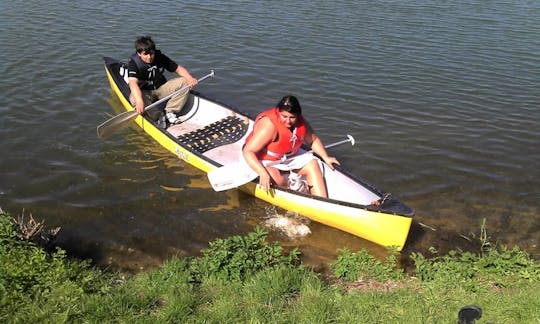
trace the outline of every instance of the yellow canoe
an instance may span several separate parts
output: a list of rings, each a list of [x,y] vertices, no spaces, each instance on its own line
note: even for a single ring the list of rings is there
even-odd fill
[[[329,198],[320,198],[283,188],[275,188],[267,193],[258,187],[255,180],[242,185],[239,189],[278,207],[298,213],[312,220],[344,231],[383,246],[392,246],[401,251],[406,242],[412,222],[413,211],[399,200],[339,167],[332,170],[322,163]],[[173,125],[165,124],[158,119],[163,107],[158,106],[153,112],[134,118],[135,122],[148,134],[164,147],[186,162],[207,173],[222,166],[238,162],[242,158],[241,149],[247,135],[253,125],[253,119],[225,104],[214,101],[195,91],[191,91],[189,99],[179,115],[183,123]],[[128,112],[134,110],[129,102],[129,88],[123,75],[124,64],[112,58],[104,58],[106,73],[112,89]],[[370,205],[374,200],[382,201],[379,207]]]

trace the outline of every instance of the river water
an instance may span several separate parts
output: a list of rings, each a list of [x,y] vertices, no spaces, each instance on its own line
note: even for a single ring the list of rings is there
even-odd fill
[[[125,59],[133,52],[133,41],[137,35],[151,35],[161,49],[199,77],[215,69],[217,77],[198,86],[198,91],[253,115],[275,104],[286,93],[299,97],[305,115],[327,144],[352,133],[358,143],[354,148],[342,146],[330,149],[345,168],[400,198],[417,212],[406,251],[423,251],[431,245],[441,249],[461,247],[468,237],[478,237],[483,221],[491,241],[520,246],[538,258],[540,231],[540,1],[362,1],[159,1],[151,4],[128,1],[13,1],[0,3],[0,37],[4,59],[0,62],[2,99],[0,126],[0,207],[15,216],[23,213],[45,221],[48,227],[62,226],[57,242],[67,250],[110,267],[135,271],[155,266],[172,255],[196,255],[214,238],[246,233],[272,216],[286,213],[237,191],[214,193],[202,172],[180,161],[133,126],[104,141],[96,137],[96,126],[117,112],[118,100],[112,95],[103,70],[103,55]],[[299,246],[309,264],[319,266],[334,257],[338,248],[366,248],[376,255],[384,254],[383,248],[320,224],[309,223],[310,235],[290,238],[270,228],[270,236],[288,246]]]

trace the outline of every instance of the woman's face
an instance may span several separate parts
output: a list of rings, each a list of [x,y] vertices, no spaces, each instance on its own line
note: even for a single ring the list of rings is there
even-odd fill
[[[287,127],[290,128],[292,128],[296,122],[298,117],[296,115],[286,111],[280,111],[279,113],[281,122]]]

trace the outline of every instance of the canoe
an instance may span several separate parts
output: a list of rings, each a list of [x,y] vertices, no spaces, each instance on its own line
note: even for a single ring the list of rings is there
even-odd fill
[[[401,251],[405,245],[412,222],[413,210],[392,195],[379,189],[339,166],[334,170],[320,162],[323,167],[323,172],[327,186],[328,198],[323,198],[280,187],[267,192],[257,186],[258,179],[250,181],[238,188],[243,191],[276,206],[299,214],[312,220],[338,229],[385,247],[392,247]],[[241,149],[248,134],[253,126],[253,118],[233,107],[210,98],[197,91],[191,90],[189,98],[179,115],[183,122],[175,125],[164,124],[159,119],[160,110],[149,112],[142,116],[137,116],[134,120],[139,127],[165,148],[182,160],[207,173],[229,164],[238,163],[242,157]],[[134,110],[129,102],[129,88],[123,75],[125,67],[124,63],[112,58],[105,57],[105,70],[113,92],[117,95],[126,111]],[[379,206],[370,205],[374,201],[381,201]],[[306,147],[301,150],[310,150]]]

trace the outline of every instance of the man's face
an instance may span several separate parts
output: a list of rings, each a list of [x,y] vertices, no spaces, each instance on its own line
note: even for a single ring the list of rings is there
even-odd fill
[[[148,50],[138,53],[138,54],[143,62],[150,64],[153,62],[155,55],[155,51],[153,50]]]

